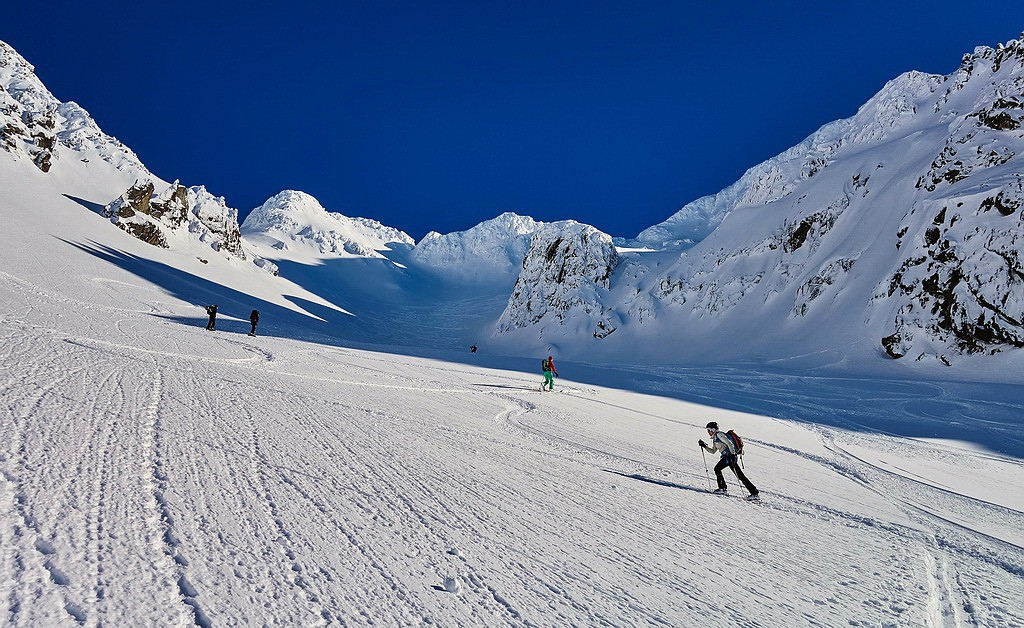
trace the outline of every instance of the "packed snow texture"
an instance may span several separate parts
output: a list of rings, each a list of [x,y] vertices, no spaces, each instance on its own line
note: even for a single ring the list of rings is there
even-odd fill
[[[444,282],[411,261],[412,242],[376,223],[340,220],[302,198],[283,212],[307,222],[271,221],[240,242],[247,259],[176,231],[168,248],[153,246],[112,225],[104,208],[149,174],[93,126],[82,143],[50,141],[74,125],[13,50],[0,45],[3,148],[0,152],[0,489],[0,621],[11,626],[142,625],[470,625],[1009,626],[1024,625],[1024,399],[1018,350],[968,353],[952,364],[887,359],[871,334],[899,313],[916,352],[925,333],[945,357],[964,320],[986,325],[1004,346],[1013,340],[994,310],[972,310],[971,298],[1011,313],[1018,301],[979,279],[1018,249],[1013,160],[993,166],[973,141],[1016,120],[1014,107],[966,107],[976,77],[1018,71],[1009,53],[981,49],[932,101],[918,91],[877,128],[917,133],[924,154],[949,138],[913,111],[931,102],[956,132],[974,112],[984,128],[965,142],[969,154],[901,161],[882,135],[813,174],[828,183],[781,197],[766,188],[758,192],[768,205],[733,208],[719,228],[681,259],[678,251],[616,252],[608,236],[584,225],[541,227],[519,275],[545,282],[535,294],[587,314],[552,307],[534,323],[546,336],[531,339],[520,326],[488,338],[509,298],[507,287]],[[696,445],[710,419],[739,432],[746,442],[745,468],[763,501],[748,503],[730,474],[730,496],[710,495],[712,461]],[[880,233],[852,214],[877,196],[894,202]],[[537,357],[554,353],[560,375],[553,392],[541,392]],[[279,251],[277,277],[250,260],[267,249]],[[941,297],[948,326],[915,317]],[[611,303],[619,326],[610,336],[593,333]],[[191,198],[155,184],[146,201]],[[992,150],[1017,149],[1014,137],[993,134]],[[215,331],[205,331],[208,304],[220,305]],[[248,336],[251,309],[262,312],[255,338]],[[877,295],[877,315],[858,302],[862,295]],[[938,82],[921,76],[911,81],[926,92]],[[366,250],[343,252],[342,239],[364,244]]]
[[[539,392],[540,374],[523,360],[461,352],[414,356],[344,347],[292,306],[284,281],[225,257],[202,264],[187,255],[146,245],[32,179],[21,169],[0,168],[0,200],[5,228],[0,234],[0,386],[2,393],[0,467],[0,616],[8,625],[511,625],[699,625],[714,617],[717,625],[1014,626],[1024,621],[1024,482],[1021,387],[786,375],[742,371],[595,366],[561,360],[554,392]],[[746,440],[745,471],[761,491],[762,503],[747,503],[733,477],[730,497],[709,494],[709,473],[696,443],[709,419],[738,431]],[[216,331],[206,332],[200,304],[216,299],[222,307]],[[256,306],[264,313],[255,338],[248,337],[247,313]],[[740,407],[771,409],[775,417],[739,411]]]

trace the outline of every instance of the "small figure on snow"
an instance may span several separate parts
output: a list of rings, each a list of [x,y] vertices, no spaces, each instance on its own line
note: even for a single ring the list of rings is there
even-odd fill
[[[251,330],[248,336],[256,336],[255,332],[259,319],[260,314],[258,310],[254,309],[251,313],[250,318],[251,326]]]
[[[553,376],[558,378],[558,374],[553,362],[553,356],[548,356],[546,359],[542,360],[542,369],[544,377],[544,381],[541,386],[542,391],[546,388],[553,391]]]
[[[738,457],[739,451],[730,434],[720,431],[717,422],[709,422],[706,427],[712,443],[710,447],[702,440],[698,441],[699,445],[709,453],[721,452],[721,458],[714,468],[718,487],[713,493],[723,494],[727,493],[728,489],[723,476],[723,470],[727,467],[732,470],[750,493],[749,499],[753,500],[758,498],[759,491],[744,474],[738,463]]]
[[[209,305],[205,308],[209,318],[208,324],[206,330],[215,330],[215,326],[217,310],[218,306],[215,304],[213,305]]]

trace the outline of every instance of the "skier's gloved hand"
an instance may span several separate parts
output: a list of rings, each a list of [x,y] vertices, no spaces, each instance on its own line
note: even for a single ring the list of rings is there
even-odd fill
[[[701,447],[706,448],[707,448],[707,444],[701,439],[700,438],[698,442]]]

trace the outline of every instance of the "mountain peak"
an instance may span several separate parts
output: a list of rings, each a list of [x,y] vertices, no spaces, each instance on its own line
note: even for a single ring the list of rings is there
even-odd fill
[[[414,242],[412,238],[403,232],[370,219],[349,217],[339,213],[329,211],[312,195],[298,190],[284,190],[269,199],[261,206],[253,210],[242,224],[241,229],[246,238],[257,241],[278,251],[290,250],[300,252],[300,256],[323,257],[383,257],[380,252],[389,250],[391,244],[397,243],[411,246]]]

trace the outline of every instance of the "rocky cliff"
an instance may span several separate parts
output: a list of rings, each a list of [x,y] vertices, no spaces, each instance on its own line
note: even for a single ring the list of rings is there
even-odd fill
[[[614,271],[620,260],[610,237],[591,226],[569,221],[545,224],[534,233],[522,264],[522,268],[506,307],[498,322],[497,332],[500,336],[518,329],[535,328],[542,336],[549,327],[563,335],[568,327],[571,333],[588,333],[596,338],[603,338],[614,332],[620,323],[606,302]]]

